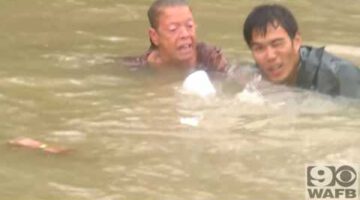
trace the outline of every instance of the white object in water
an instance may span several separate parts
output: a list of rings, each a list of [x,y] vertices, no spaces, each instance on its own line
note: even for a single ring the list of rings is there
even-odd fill
[[[265,99],[261,93],[254,87],[250,83],[245,86],[244,90],[236,95],[237,99],[238,99],[243,102],[251,103],[253,104],[262,105],[265,103]]]
[[[180,118],[180,123],[186,125],[196,127],[199,125],[200,119],[197,117],[184,117]]]
[[[187,77],[183,83],[183,89],[188,92],[204,97],[209,96],[215,95],[216,93],[216,91],[208,76],[206,72],[202,70],[200,70],[194,72]]]

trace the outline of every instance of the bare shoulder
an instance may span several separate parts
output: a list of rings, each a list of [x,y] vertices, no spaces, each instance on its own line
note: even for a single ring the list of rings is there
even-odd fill
[[[144,53],[144,54],[136,56],[131,56],[121,57],[120,60],[120,64],[126,66],[124,67],[128,67],[130,69],[140,69],[146,67],[148,64],[148,58],[150,54],[150,51],[148,51]]]

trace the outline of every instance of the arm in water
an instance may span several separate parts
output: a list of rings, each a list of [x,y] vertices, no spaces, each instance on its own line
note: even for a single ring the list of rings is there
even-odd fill
[[[52,154],[56,154],[65,153],[69,151],[70,149],[63,147],[49,145],[40,141],[30,138],[24,137],[20,137],[9,141],[8,142],[9,145],[20,147],[31,149],[44,151],[44,152]]]
[[[338,66],[339,66],[337,72],[338,76],[339,88],[339,95],[360,99],[360,69],[351,63],[343,60],[340,60]]]

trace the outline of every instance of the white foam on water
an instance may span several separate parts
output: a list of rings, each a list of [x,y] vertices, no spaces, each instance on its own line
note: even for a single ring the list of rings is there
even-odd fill
[[[103,36],[99,38],[105,41],[114,42],[122,42],[128,40],[129,40],[129,38],[116,36]]]
[[[247,83],[245,87],[242,92],[238,93],[236,96],[237,100],[244,102],[258,105],[262,105],[266,103],[266,101],[264,97],[261,93],[256,87],[256,84],[262,80],[261,76],[256,76],[251,82]]]
[[[80,131],[74,130],[63,130],[61,131],[55,131],[51,133],[51,135],[63,138],[63,139],[65,138],[70,141],[82,141],[86,139],[86,134]]]
[[[265,99],[262,94],[258,91],[250,88],[251,87],[245,87],[245,89],[241,92],[236,95],[236,98],[242,102],[252,103],[253,104],[261,105],[265,104]]]
[[[239,101],[244,102],[260,105],[263,105],[265,102],[265,100],[263,96],[257,91],[252,91],[245,88],[244,90],[236,95],[236,97]]]
[[[180,123],[184,125],[186,125],[196,127],[198,126],[201,120],[201,118],[199,117],[181,117],[180,119]]]

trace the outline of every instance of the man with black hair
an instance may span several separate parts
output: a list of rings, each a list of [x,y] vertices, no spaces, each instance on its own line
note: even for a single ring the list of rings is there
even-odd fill
[[[354,98],[360,98],[360,69],[348,61],[339,58],[325,51],[325,48],[317,48],[306,46],[302,46],[302,39],[298,29],[297,23],[291,12],[283,6],[276,4],[271,5],[261,5],[254,8],[245,21],[243,29],[244,38],[252,53],[254,59],[263,76],[271,82],[278,84],[284,84],[312,90],[333,96],[344,96]]]
[[[148,16],[150,27],[148,32],[151,45],[149,49],[142,56],[134,58],[126,58],[125,61],[127,64],[136,68],[141,67],[150,67],[156,69],[172,68],[181,69],[203,69],[207,71],[224,71],[227,65],[227,61],[219,49],[208,45],[204,43],[198,43],[196,40],[196,25],[190,8],[186,0],[155,0],[148,10]]]

